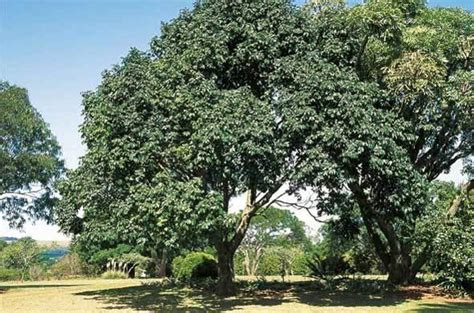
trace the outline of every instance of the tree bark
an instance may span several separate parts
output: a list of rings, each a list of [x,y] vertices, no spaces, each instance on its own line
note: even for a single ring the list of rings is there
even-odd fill
[[[412,270],[412,266],[411,257],[406,254],[402,254],[398,255],[392,255],[388,270],[389,275],[388,278],[388,282],[396,285],[400,285],[412,283],[416,275]]]
[[[159,261],[159,266],[157,274],[158,278],[165,278],[166,276],[167,255],[167,251],[163,249],[161,258]]]
[[[234,278],[234,266],[233,261],[235,252],[229,244],[221,244],[217,247],[218,259],[218,275],[217,292],[219,295],[226,296],[231,295],[235,293]]]
[[[455,216],[465,197],[468,197],[471,190],[474,189],[474,179],[471,179],[470,181],[461,186],[461,192],[453,201],[449,209],[448,210],[448,218],[452,218]]]
[[[358,185],[353,184],[350,187],[355,196],[358,203],[365,226],[377,253],[389,274],[388,279],[389,282],[396,285],[405,284],[413,282],[419,269],[422,265],[419,264],[422,260],[412,265],[411,251],[411,247],[405,244],[399,237],[390,221],[379,215],[372,208],[369,200],[366,195]],[[383,242],[375,228],[376,226],[385,239]]]
[[[220,295],[231,295],[235,293],[235,287],[233,282],[234,276],[234,270],[233,261],[235,253],[245,236],[250,225],[250,221],[260,208],[270,204],[270,200],[272,196],[282,185],[277,185],[267,192],[257,201],[257,192],[254,187],[247,191],[247,197],[246,206],[243,211],[236,229],[231,239],[227,239],[226,234],[221,234],[220,238],[216,238],[216,244],[215,244],[218,255],[218,278],[217,293]]]

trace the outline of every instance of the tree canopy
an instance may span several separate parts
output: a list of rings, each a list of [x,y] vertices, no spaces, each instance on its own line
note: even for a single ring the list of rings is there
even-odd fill
[[[355,101],[349,101],[347,106],[332,112],[337,118],[338,128],[332,128],[316,137],[318,132],[308,130],[313,143],[307,151],[316,155],[308,173],[303,172],[302,181],[313,186],[320,196],[318,207],[320,211],[339,216],[339,221],[347,226],[339,229],[354,230],[350,225],[364,225],[373,242],[378,255],[388,270],[390,282],[398,283],[413,279],[430,254],[432,246],[430,240],[414,244],[416,226],[426,215],[433,203],[429,195],[430,183],[442,173],[447,172],[456,161],[464,160],[468,165],[473,154],[473,143],[472,37],[474,22],[472,14],[459,9],[427,8],[422,1],[370,1],[353,7],[324,5],[311,10],[317,23],[333,25],[328,34],[320,37],[320,44],[346,54],[339,66],[347,66],[364,83],[371,87],[378,96],[363,101],[357,108]],[[314,83],[302,80],[297,91],[306,98],[297,106],[302,109],[319,96],[317,92],[309,93]],[[343,89],[351,84],[345,82]],[[304,80],[309,75],[300,75]],[[358,213],[353,215],[354,207]]]
[[[27,91],[23,88],[18,87],[5,82],[0,82],[0,212],[9,223],[11,227],[21,227],[27,219],[50,219],[54,201],[53,184],[63,171],[63,163],[59,144],[40,115],[29,102]]]
[[[152,39],[148,53],[132,49],[119,65],[105,72],[99,88],[84,95],[84,123],[81,130],[87,149],[78,169],[70,172],[60,188],[64,197],[56,218],[63,230],[72,233],[85,242],[134,243],[147,247],[167,249],[192,245],[196,238],[207,238],[217,249],[220,293],[232,292],[233,257],[251,224],[252,218],[290,193],[298,198],[302,189],[311,189],[317,197],[314,207],[318,213],[336,216],[341,230],[357,232],[363,227],[388,271],[390,282],[401,283],[414,277],[430,252],[421,245],[414,247],[414,228],[433,203],[429,191],[431,182],[458,160],[471,158],[473,152],[472,97],[472,15],[461,10],[427,8],[423,1],[373,0],[349,8],[339,1],[316,1],[300,8],[285,0],[261,1],[226,1],[209,0],[198,2],[162,28],[161,35]],[[244,209],[235,214],[229,212],[231,199],[243,194],[247,197]]]

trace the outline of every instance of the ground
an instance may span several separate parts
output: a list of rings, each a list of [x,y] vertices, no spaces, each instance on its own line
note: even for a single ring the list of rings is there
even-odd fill
[[[246,312],[415,312],[474,312],[474,301],[470,299],[449,299],[436,294],[433,289],[421,286],[407,288],[386,294],[370,292],[326,291],[316,289],[315,283],[301,277],[294,277],[287,283],[269,284],[269,288],[264,290],[247,289],[235,297],[219,298],[211,292],[194,290],[181,287],[164,285],[158,280],[144,280],[134,279],[122,280],[84,279],[29,282],[16,282],[0,283],[0,313],[14,312],[134,312],[138,311],[153,312],[207,312],[211,311]]]

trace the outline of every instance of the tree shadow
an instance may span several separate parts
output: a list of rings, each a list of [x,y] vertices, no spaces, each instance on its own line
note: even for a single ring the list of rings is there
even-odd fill
[[[310,282],[293,284],[289,283],[269,285],[264,289],[244,291],[234,297],[220,297],[210,291],[159,285],[145,285],[112,289],[80,292],[75,294],[106,304],[105,309],[121,309],[126,308],[136,310],[174,312],[199,312],[222,311],[237,309],[244,309],[249,306],[266,307],[276,306],[286,303],[299,303],[319,307],[341,306],[348,307],[393,307],[409,299],[412,300],[421,299],[422,295],[412,292],[408,295],[395,293],[384,294],[371,292],[367,293],[363,292],[356,293],[352,291],[328,291],[322,290]]]
[[[357,293],[346,291],[321,291],[319,292],[300,292],[296,294],[299,303],[303,303],[308,305],[325,307],[332,306],[355,307],[388,307],[395,306],[409,300],[414,300],[421,299],[421,295],[414,298],[408,298],[394,294],[388,294],[384,295],[365,293]]]
[[[155,312],[201,312],[220,311],[234,309],[243,306],[252,305],[273,306],[283,303],[283,298],[273,297],[263,297],[258,299],[243,296],[223,298],[216,295],[212,292],[192,289],[175,287],[165,287],[154,285],[144,285],[138,286],[101,290],[80,292],[75,295],[90,297],[89,299],[101,302],[106,304],[105,309],[122,309],[127,308],[135,310],[143,310]]]

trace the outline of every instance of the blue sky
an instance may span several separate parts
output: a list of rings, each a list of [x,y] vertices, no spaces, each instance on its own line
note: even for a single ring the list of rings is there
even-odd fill
[[[182,9],[191,7],[194,0],[0,0],[0,79],[28,88],[31,102],[42,115],[56,135],[62,147],[67,166],[71,168],[76,167],[80,156],[85,152],[77,129],[81,122],[81,92],[93,89],[99,84],[101,72],[119,61],[132,46],[146,51],[150,39],[159,33],[161,23],[176,17]],[[39,223],[35,226],[28,225],[24,233],[39,239],[61,239],[55,228]],[[455,6],[474,11],[474,0],[433,0],[428,2],[431,6]],[[0,235],[19,235],[16,231],[9,230],[7,224],[0,220]]]

